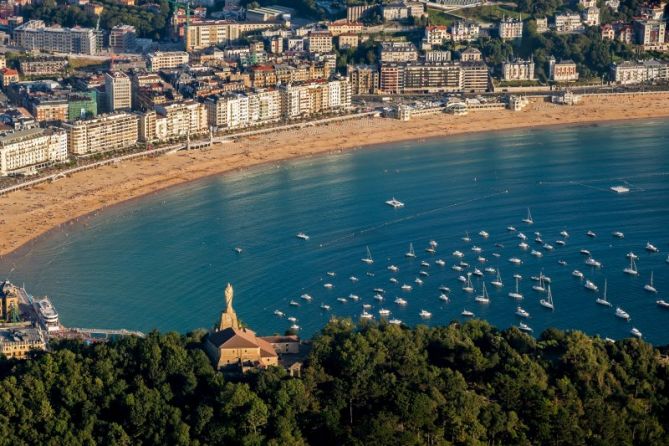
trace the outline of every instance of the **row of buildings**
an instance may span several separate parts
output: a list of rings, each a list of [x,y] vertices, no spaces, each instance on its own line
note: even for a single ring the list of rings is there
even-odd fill
[[[82,155],[129,148],[138,144],[160,142],[206,134],[212,126],[221,131],[245,128],[345,111],[351,107],[351,89],[347,79],[342,79],[286,85],[278,88],[250,90],[237,93],[226,93],[209,97],[201,102],[190,99],[182,101],[155,105],[153,109],[142,112],[119,111],[129,110],[132,99],[130,85],[123,76],[110,73],[107,78],[112,84],[109,97],[115,112],[88,119],[77,120],[45,128],[28,128],[7,131],[0,138],[0,174],[5,175],[31,172],[36,169],[68,160],[68,154]],[[123,78],[122,84],[116,81]]]

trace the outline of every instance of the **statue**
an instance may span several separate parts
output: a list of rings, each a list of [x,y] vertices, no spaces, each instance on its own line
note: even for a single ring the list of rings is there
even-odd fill
[[[232,308],[232,303],[234,295],[234,291],[233,288],[229,282],[225,290],[226,313],[234,313],[233,306]]]
[[[233,288],[230,283],[228,283],[225,292],[225,298],[226,306],[225,310],[221,312],[219,323],[217,329],[218,332],[227,328],[239,329],[240,328],[236,313],[235,312],[232,305],[234,294]]]

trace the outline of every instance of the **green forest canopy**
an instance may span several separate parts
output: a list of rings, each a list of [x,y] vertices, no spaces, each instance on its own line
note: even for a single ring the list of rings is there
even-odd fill
[[[669,445],[669,395],[666,365],[652,346],[635,338],[612,343],[577,332],[549,329],[537,340],[513,328],[501,332],[479,320],[441,327],[408,329],[395,326],[370,324],[358,327],[347,320],[330,322],[315,339],[301,378],[290,378],[279,368],[250,373],[235,381],[214,370],[201,348],[202,331],[187,335],[151,333],[146,339],[128,338],[107,344],[62,343],[28,361],[0,361],[0,445],[218,445],[448,445],[452,444],[525,445]]]

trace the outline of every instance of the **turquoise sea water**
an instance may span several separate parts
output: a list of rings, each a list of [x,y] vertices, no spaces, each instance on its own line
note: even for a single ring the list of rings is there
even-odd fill
[[[54,231],[16,255],[0,260],[0,270],[15,283],[24,283],[31,293],[50,295],[65,325],[72,326],[185,331],[213,325],[224,305],[223,292],[228,281],[235,286],[235,307],[241,319],[263,335],[286,330],[291,323],[272,314],[276,308],[298,319],[302,336],[310,336],[333,315],[357,318],[366,302],[377,320],[381,306],[406,323],[444,324],[459,318],[464,308],[502,328],[519,323],[514,313],[518,302],[509,298],[515,272],[521,274],[522,305],[532,316],[527,322],[537,334],[547,327],[574,328],[614,338],[628,337],[632,325],[642,331],[645,339],[657,343],[669,343],[669,311],[656,307],[656,298],[669,299],[669,161],[669,121],[648,121],[596,126],[516,131],[382,146],[375,149],[297,160],[201,180],[123,204]],[[480,268],[499,267],[505,287],[499,290],[488,284],[491,304],[481,305],[461,290],[451,253],[456,249],[465,253],[465,261]],[[576,267],[601,288],[608,277],[608,296],[615,308],[596,306],[595,296],[570,274]],[[530,277],[542,272],[551,277],[555,312],[541,307]],[[519,240],[505,228],[512,224],[528,236],[530,248],[545,252],[539,259],[517,248]],[[622,274],[630,249],[639,255],[639,278]],[[467,230],[489,263],[478,264],[476,254],[461,239]],[[586,248],[604,265],[600,270],[587,267],[579,250]],[[536,230],[556,248],[549,253],[533,242]],[[652,295],[642,290],[652,270],[659,295]],[[451,287],[449,304],[439,301],[439,284]],[[404,209],[392,209],[383,202],[394,196],[406,203]],[[633,317],[628,323],[613,316],[617,304]],[[627,183],[632,190],[629,194],[614,194],[608,187]],[[369,245],[376,262],[369,267],[360,261]],[[377,287],[386,289],[386,300],[380,304],[372,298]],[[435,256],[423,251],[432,238],[440,243]],[[389,282],[391,262],[400,267],[396,285]],[[554,243],[563,229],[571,234],[563,248]],[[412,241],[419,258],[413,261],[403,256]],[[420,287],[413,283],[420,269],[430,272]],[[660,254],[650,254],[643,249],[648,240],[661,249]],[[535,223],[531,227],[521,222],[530,206]],[[362,297],[359,302],[337,302],[352,292]],[[430,321],[420,321],[421,308],[433,312]],[[409,302],[403,309],[392,302],[399,295]],[[518,268],[507,261],[515,255],[524,261]],[[311,235],[307,242],[294,237],[301,230]],[[413,292],[401,292],[401,283],[413,284]],[[624,231],[624,240],[612,238],[612,231]],[[314,297],[310,304],[299,299],[304,292]],[[481,229],[491,233],[487,241],[477,235]],[[443,257],[447,266],[439,268],[433,260]],[[331,305],[332,312],[321,311],[321,302]],[[586,237],[588,229],[597,232],[597,238]],[[300,301],[301,307],[289,307],[290,300]],[[233,252],[235,245],[244,248],[243,254]],[[351,274],[360,278],[356,284],[348,280]],[[324,282],[332,282],[334,289],[324,289]],[[557,265],[560,258],[568,261],[568,266]],[[430,263],[429,269],[419,265],[424,259]],[[474,279],[474,286],[480,291],[480,280]]]

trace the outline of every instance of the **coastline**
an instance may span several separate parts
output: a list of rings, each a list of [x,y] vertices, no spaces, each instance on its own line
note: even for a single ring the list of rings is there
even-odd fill
[[[415,118],[407,122],[383,118],[373,118],[316,126],[306,126],[300,129],[241,138],[233,142],[214,146],[209,150],[184,152],[152,158],[135,160],[79,173],[52,183],[47,183],[0,197],[0,229],[4,236],[0,243],[0,255],[5,256],[20,252],[36,239],[73,221],[98,212],[102,209],[157,192],[164,189],[223,173],[300,157],[306,157],[395,143],[417,141],[476,133],[567,126],[591,125],[636,119],[669,118],[669,93],[645,96],[610,96],[585,97],[583,103],[573,107],[559,106],[535,100],[523,111],[482,111],[463,116],[441,114]]]

